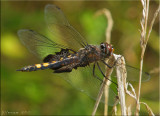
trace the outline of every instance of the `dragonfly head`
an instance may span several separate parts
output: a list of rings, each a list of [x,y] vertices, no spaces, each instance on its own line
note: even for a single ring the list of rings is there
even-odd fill
[[[111,56],[112,54],[113,56],[114,49],[112,45],[105,42],[100,44],[100,48],[102,53],[103,54],[107,57]]]

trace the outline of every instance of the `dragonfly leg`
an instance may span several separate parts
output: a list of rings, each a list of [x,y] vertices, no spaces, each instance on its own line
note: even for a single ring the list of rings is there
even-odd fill
[[[95,64],[94,62],[93,69],[93,76],[97,78],[97,79],[101,81],[102,84],[103,80],[96,75],[95,72]]]
[[[104,77],[110,81],[117,85],[117,83],[116,83],[105,76],[105,75],[99,65],[97,61],[97,65],[100,71],[103,76]]]
[[[116,62],[116,60],[113,65],[114,66],[111,66],[108,64],[103,60],[101,61],[110,68],[113,68],[115,66]]]

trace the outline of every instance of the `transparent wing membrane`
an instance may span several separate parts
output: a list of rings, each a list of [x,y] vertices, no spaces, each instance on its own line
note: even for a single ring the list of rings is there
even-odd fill
[[[68,21],[63,13],[59,7],[55,5],[54,5],[49,4],[45,6],[45,11],[44,9],[46,23],[49,25],[50,24],[54,24],[61,25],[70,26],[69,22]]]
[[[127,81],[133,81],[138,82],[139,80],[139,74],[140,70],[134,67],[127,65],[126,64],[127,76]],[[150,76],[147,72],[142,72],[142,82],[144,82],[149,81],[151,77]],[[112,74],[112,77],[116,77],[116,70],[115,68]]]
[[[140,70],[134,67],[127,65],[126,64],[127,72],[127,76],[128,74],[127,78],[129,78],[126,80],[130,81],[134,81],[138,82],[139,80],[139,76]],[[142,82],[145,82],[150,80],[150,75],[147,73],[143,71],[142,72]]]
[[[55,35],[57,37],[54,41],[59,43],[63,43],[63,45],[69,46],[67,47],[77,51],[78,50],[81,48],[86,46],[87,44],[86,40],[81,36],[79,32],[78,32],[71,26],[63,13],[60,8],[55,5],[49,5],[51,4],[47,5],[46,4],[45,11],[45,20],[48,26],[50,31],[51,31],[53,35],[53,40]],[[76,46],[73,46],[74,45]]]
[[[30,52],[34,54],[38,57],[42,59],[48,55],[50,54],[54,54],[55,51],[60,51],[61,48],[67,48],[64,46],[56,43],[44,36],[32,30],[24,29],[22,29],[18,31],[18,35],[22,43],[27,47]]]
[[[83,67],[78,67],[78,69],[77,70],[73,69],[72,72],[69,73],[57,74],[56,75],[60,76],[74,87],[78,90],[84,93],[93,99],[96,100],[98,94],[101,86],[102,82],[95,77],[93,75],[93,64],[89,65],[91,66]],[[116,92],[112,91],[114,90],[115,86],[113,86],[114,88],[110,88],[109,91],[109,105],[111,105],[111,107],[114,103],[114,99],[115,99],[117,95]],[[95,72],[97,76],[103,80],[103,77],[101,73],[99,71],[97,66],[95,69],[96,72]],[[105,98],[103,94],[101,101],[103,104],[105,100]]]

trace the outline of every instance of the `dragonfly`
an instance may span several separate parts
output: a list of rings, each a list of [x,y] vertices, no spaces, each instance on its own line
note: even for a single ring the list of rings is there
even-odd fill
[[[82,92],[94,99],[97,97],[103,78],[107,78],[104,76],[105,66],[111,68],[114,66],[110,66],[104,61],[114,54],[114,49],[112,45],[105,42],[100,43],[100,45],[94,45],[88,44],[85,38],[71,26],[67,19],[60,8],[55,5],[47,4],[44,10],[45,16],[45,20],[49,29],[52,34],[52,38],[50,39],[43,35],[35,31],[28,29],[22,29],[18,31],[18,35],[20,40],[28,49],[32,53],[39,58],[44,62],[31,65],[29,65],[17,70],[18,71],[26,72],[30,72],[40,70],[50,69],[53,70],[55,75],[63,78],[73,86]],[[139,69],[130,66],[126,66],[127,70],[128,80],[136,81],[139,74]],[[113,105],[115,96],[116,96],[116,92],[111,88],[109,91],[109,105]],[[150,74],[143,72],[142,81],[148,81],[150,78]],[[104,97],[102,97],[101,102],[105,103],[104,102]],[[111,80],[112,81],[116,86],[116,83]]]

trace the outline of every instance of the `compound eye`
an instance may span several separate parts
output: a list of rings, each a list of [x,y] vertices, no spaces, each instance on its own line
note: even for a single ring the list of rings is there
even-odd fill
[[[101,49],[102,51],[105,47],[106,46],[102,43],[100,47],[101,47]]]

